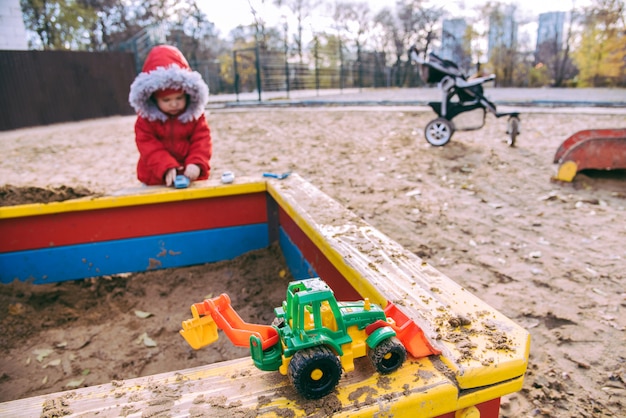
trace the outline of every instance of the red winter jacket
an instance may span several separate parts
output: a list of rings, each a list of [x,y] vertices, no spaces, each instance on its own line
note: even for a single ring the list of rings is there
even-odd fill
[[[157,185],[164,184],[164,175],[169,168],[183,168],[190,164],[197,164],[201,170],[198,180],[203,180],[208,178],[210,171],[209,161],[212,154],[212,145],[210,131],[204,115],[199,118],[186,123],[181,122],[177,117],[169,117],[164,121],[157,120],[150,121],[142,117],[138,117],[135,126],[136,142],[140,155],[137,167],[137,176],[140,181],[148,185]]]
[[[189,164],[197,164],[201,170],[198,180],[207,179],[210,171],[209,162],[212,152],[211,136],[204,114],[205,106],[208,101],[209,89],[199,73],[191,70],[186,59],[177,48],[166,45],[160,45],[153,48],[147,56],[142,71],[131,84],[129,95],[129,102],[138,115],[135,127],[136,142],[140,155],[137,167],[137,176],[140,181],[148,185],[164,185],[164,175],[168,169],[181,167],[181,171]],[[152,96],[156,91],[183,90],[187,96],[187,106],[181,114],[173,117],[161,111]]]

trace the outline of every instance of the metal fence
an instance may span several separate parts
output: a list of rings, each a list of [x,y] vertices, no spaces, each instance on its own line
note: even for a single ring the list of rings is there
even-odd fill
[[[261,102],[263,92],[277,92],[282,91],[288,93],[292,90],[394,87],[415,87],[423,84],[417,75],[415,67],[407,61],[400,61],[395,65],[388,65],[385,53],[365,51],[350,54],[342,50],[330,52],[312,49],[304,60],[287,51],[262,49],[258,47],[233,50],[232,59],[231,74],[225,74],[218,61],[190,62],[191,67],[200,73],[208,84],[212,94],[257,92]]]
[[[260,92],[269,91],[285,91],[307,89],[335,89],[361,87],[391,87],[390,69],[385,64],[385,57],[383,53],[364,52],[353,58],[342,54],[324,54],[314,49],[312,52],[313,56],[306,61],[291,57],[285,51],[266,50],[261,52],[258,47],[233,51],[234,93],[256,91]]]
[[[18,128],[117,115],[133,114],[133,111],[128,102],[129,87],[136,75],[133,53],[114,52],[38,51],[0,51],[0,130],[9,130]]]

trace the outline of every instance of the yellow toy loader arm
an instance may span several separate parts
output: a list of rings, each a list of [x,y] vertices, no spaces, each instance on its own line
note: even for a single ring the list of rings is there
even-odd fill
[[[197,350],[213,343],[219,339],[217,325],[210,314],[202,317],[201,318],[195,304],[191,306],[192,318],[182,322],[182,330],[179,331],[185,340],[192,348]]]

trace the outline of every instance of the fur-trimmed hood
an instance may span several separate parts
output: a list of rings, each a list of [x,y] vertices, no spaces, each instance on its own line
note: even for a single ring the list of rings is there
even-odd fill
[[[152,121],[158,120],[163,121],[167,120],[168,116],[159,110],[155,102],[151,97],[153,93],[160,90],[171,89],[182,90],[189,95],[189,101],[186,110],[177,117],[181,122],[186,123],[198,118],[203,115],[209,96],[209,89],[199,73],[191,70],[187,61],[181,52],[176,47],[165,45],[160,45],[153,48],[148,55],[144,64],[142,71],[135,79],[130,87],[129,100],[130,104],[140,116]]]

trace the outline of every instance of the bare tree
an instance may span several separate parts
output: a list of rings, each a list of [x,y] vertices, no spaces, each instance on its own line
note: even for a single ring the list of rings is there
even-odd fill
[[[374,21],[374,32],[380,36],[379,44],[383,52],[390,51],[388,56],[393,58],[391,64],[391,79],[394,86],[402,86],[405,79],[406,68],[403,58],[407,56],[407,50],[408,40],[412,34],[404,30],[402,23],[398,18],[389,8],[385,8],[376,15]]]
[[[339,28],[353,40],[355,44],[357,53],[358,86],[363,86],[363,63],[362,50],[365,38],[369,33],[372,21],[371,18],[371,12],[368,4],[364,2],[338,1],[335,5],[333,15],[334,20],[337,24],[337,28]]]
[[[397,9],[397,17],[400,24],[401,37],[404,51],[408,51],[411,47],[415,47],[426,57],[432,48],[432,43],[437,39],[437,35],[440,31],[441,20],[445,13],[444,9],[440,7],[425,7],[422,0],[398,0],[396,7]],[[404,76],[403,85],[407,83],[406,76],[412,74],[409,70],[413,64],[408,60],[406,60],[407,71],[403,72]],[[411,85],[415,83],[410,80],[407,84]]]
[[[541,66],[546,65],[551,76],[551,81],[554,86],[561,87],[566,80],[574,76],[576,72],[576,68],[573,63],[570,56],[570,51],[574,36],[573,29],[577,13],[573,9],[569,14],[569,20],[563,38],[563,23],[556,14],[552,21],[553,26],[546,31],[551,35],[542,42],[538,43],[535,60],[536,66]]]
[[[294,37],[297,52],[301,65],[303,62],[303,30],[304,20],[311,15],[312,11],[321,4],[320,0],[274,0],[274,4],[279,7],[286,6],[296,18],[298,23],[297,24],[296,34]]]
[[[564,81],[575,76],[577,72],[577,69],[572,60],[570,53],[574,35],[573,30],[577,14],[575,10],[571,10],[570,15],[569,13],[570,19],[567,28],[565,39],[561,49],[557,55],[555,62],[554,77],[554,84],[557,88],[563,86]]]
[[[172,28],[170,37],[183,52],[190,62],[194,62],[202,60],[214,59],[221,52],[220,47],[221,43],[217,36],[217,31],[214,24],[208,21],[207,16],[199,8],[194,0],[189,0],[184,2],[179,3],[179,7],[172,17]]]

